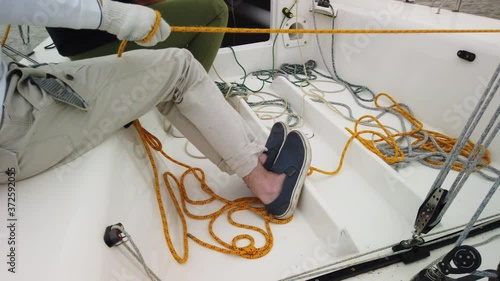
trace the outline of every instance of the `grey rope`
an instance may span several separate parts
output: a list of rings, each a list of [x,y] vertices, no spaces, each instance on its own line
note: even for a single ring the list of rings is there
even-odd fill
[[[457,238],[456,246],[460,246],[466,238],[472,229],[472,228],[474,224],[477,220],[482,212],[489,202],[490,200],[493,196],[497,189],[500,184],[500,177],[493,185],[480,205],[472,217],[469,223],[465,228],[458,239]]]
[[[431,192],[440,187],[451,169],[453,158],[458,159],[459,152],[462,150],[488,106],[493,97],[497,92],[500,85],[500,80],[495,83],[500,72],[500,64],[499,64],[488,86],[469,119],[454,147],[450,156],[445,164],[445,168],[440,172],[433,185]],[[472,172],[500,129],[500,122],[496,125],[491,134],[490,133],[500,114],[500,107],[497,107],[496,111],[481,135],[480,139],[471,153],[467,162],[462,169],[450,188],[449,195],[445,206],[438,216],[438,220],[442,218]],[[475,212],[467,225],[457,240],[455,246],[460,246],[467,237],[481,214],[482,213],[500,185],[500,177],[497,177],[493,185]],[[474,273],[475,275],[486,276],[482,274],[490,274],[487,272],[479,271]]]
[[[301,121],[301,117],[294,112],[289,103],[287,103],[285,99],[275,99],[256,102],[252,102],[248,101],[248,97],[250,93],[244,85],[235,83],[234,82],[230,85],[220,82],[215,82],[221,92],[226,95],[225,98],[238,97],[242,97],[250,107],[267,106],[273,106],[280,107],[285,109],[287,113],[287,120],[288,126],[292,128],[298,125]]]
[[[260,102],[251,102],[247,101],[247,104],[251,107],[262,106],[266,106],[270,105],[284,108],[287,112],[287,120],[288,126],[292,128],[296,126],[300,123],[301,117],[294,113],[290,105],[283,99],[274,99],[272,100],[268,100]]]
[[[341,78],[338,74],[336,70],[334,56],[334,51],[332,47],[332,71],[328,67],[322,50],[320,46],[318,33],[316,35],[317,45],[318,45],[323,62],[329,73],[333,79],[343,84],[353,96],[362,101],[369,102],[373,101],[375,99],[375,95],[372,90],[365,86],[353,84]],[[367,91],[372,98],[367,99],[362,97],[358,94]],[[333,15],[332,24],[332,29],[334,29],[334,23],[336,17],[332,6],[330,5],[331,10]],[[313,20],[314,28],[317,29],[316,19],[315,17],[315,13],[313,10]],[[332,45],[333,47],[334,41],[334,37],[332,33]],[[314,5],[314,0],[311,0],[313,7]]]
[[[483,145],[483,142],[491,131],[491,129],[497,120],[500,114],[500,106],[498,106],[494,115],[483,132],[479,140],[470,155],[468,161],[468,165],[467,170],[470,170],[476,166],[478,162],[486,152],[489,146],[493,140],[500,129],[500,122],[495,126],[496,127]],[[461,182],[465,181],[470,173],[464,176],[465,167],[464,167],[455,181],[451,186],[449,191],[457,194],[462,186],[458,185],[459,177],[465,177],[465,179]],[[481,151],[477,151],[482,147]]]
[[[497,278],[498,275],[496,273],[485,271],[474,271],[476,272],[470,273],[473,275],[483,277],[493,278]]]
[[[456,143],[442,169],[438,175],[429,192],[427,196],[429,196],[431,193],[442,185],[446,177],[450,171],[453,164],[462,150],[465,144],[470,137],[473,131],[483,114],[486,108],[489,104],[494,94],[498,88],[498,83],[495,87],[493,94],[489,94],[493,86],[494,82],[498,77],[500,72],[500,64],[499,64],[489,83],[487,87],[473,111],[463,130],[458,138]]]
[[[376,117],[378,119],[388,113],[393,115],[400,120],[401,126],[404,131],[406,131],[406,126],[402,116],[386,108],[370,107],[360,102],[363,101],[369,102],[374,100],[375,96],[372,90],[367,87],[350,83],[339,76],[336,69],[335,64],[334,41],[334,36],[332,33],[331,48],[331,63],[333,71],[329,68],[324,55],[323,50],[319,41],[319,36],[317,33],[315,37],[322,61],[324,64],[330,76],[328,76],[316,70],[313,71],[326,78],[336,81],[345,87],[351,95],[358,106],[368,110],[381,111]],[[359,93],[366,91],[373,97],[370,99],[360,98]],[[397,104],[403,108],[413,115],[413,113],[407,105],[401,103]],[[329,101],[329,103],[338,105],[348,108],[350,113],[351,111],[348,105]],[[317,29],[317,23],[315,15],[313,11],[313,20],[314,28]],[[335,15],[332,19],[332,29],[335,29]],[[373,120],[370,120],[359,123],[363,125],[373,122]],[[405,136],[401,139],[406,139],[408,143],[410,143],[409,136]],[[356,121],[351,113],[350,115],[351,121]],[[330,6],[333,16],[335,14],[332,6]],[[311,99],[316,102],[321,102],[317,100]],[[312,4],[314,7],[314,0],[312,0]]]
[[[416,144],[411,144],[410,136],[404,136],[397,139],[397,143],[406,142],[408,146],[399,148],[405,153],[406,159],[400,162],[391,165],[397,170],[408,166],[412,161],[416,161],[425,166],[436,169],[442,169],[443,165],[436,165],[428,162],[430,161],[443,162],[449,157],[449,154],[443,150],[432,136],[430,136],[425,132],[422,131],[415,134],[423,135],[424,140]],[[322,76],[339,82],[345,86],[351,94],[358,105],[365,109],[383,111],[375,117],[378,119],[387,113],[391,113],[399,119],[403,130],[406,131],[405,122],[401,116],[385,109],[367,106],[360,102],[358,94],[364,90],[373,93],[370,89],[364,86],[356,85],[351,84],[339,77],[335,65],[334,40],[334,35],[332,35],[332,44],[331,48],[332,54],[332,64],[333,72],[329,68],[319,41],[319,36],[316,34],[317,45],[323,62],[330,76],[328,76],[317,71],[314,71]],[[383,154],[389,156],[394,155],[395,151],[388,143],[381,143],[376,146]],[[439,152],[431,152],[418,148],[430,140],[433,145]],[[497,177],[488,175],[476,167],[474,167],[474,171],[484,178],[490,181],[494,181]],[[476,166],[489,170],[500,177],[500,171],[493,167],[480,163]],[[349,116],[353,118],[351,109],[346,105],[340,103],[330,102],[330,103],[348,108]],[[455,159],[452,163],[457,163],[465,164],[466,160],[460,157]],[[399,104],[412,115],[414,114],[407,105]],[[313,11],[313,20],[314,28],[317,29],[315,14]],[[332,20],[332,29],[334,29],[335,16]],[[362,91],[355,92],[354,87],[359,87],[357,89]],[[311,99],[317,103],[322,101]],[[410,127],[414,130],[414,125]],[[334,13],[333,8],[329,7]]]
[[[478,162],[482,157],[486,151],[500,129],[500,123],[499,121],[492,133],[488,136],[490,132],[492,127],[497,120],[500,113],[500,107],[498,107],[494,115],[484,131],[481,136],[480,139],[474,148],[470,155],[466,165],[464,165],[462,169],[457,176],[455,180],[451,186],[447,197],[447,201],[443,209],[440,213],[437,220],[440,220],[444,215],[454,200],[473,171],[477,169]],[[498,181],[500,178],[500,174],[496,179]],[[477,151],[482,147],[480,152]],[[486,138],[486,142],[482,143]]]
[[[123,242],[125,243],[120,244],[123,245],[129,252],[143,267],[145,271],[149,278],[153,281],[161,281],[161,280],[149,267],[146,263],[140,251],[129,234],[125,231],[124,227],[117,225],[115,225],[110,228],[113,229],[117,229],[121,231],[125,236],[128,240]],[[127,241],[130,242],[135,252],[126,244]]]
[[[333,70],[329,68],[324,55],[323,50],[319,41],[319,35],[317,34],[315,35],[316,39],[318,48],[323,62],[327,70],[330,75],[329,77],[323,74],[319,74],[326,78],[329,78],[338,82],[345,86],[346,88],[355,99],[356,103],[366,109],[379,110],[379,108],[369,107],[361,103],[360,104],[360,100],[365,101],[374,101],[375,95],[372,90],[365,86],[358,85],[352,84],[345,80],[341,78],[338,74],[335,66],[334,45],[334,37],[332,33],[331,51],[332,59],[331,63]],[[358,94],[364,91],[368,91],[373,98],[367,99],[360,98]],[[312,12],[313,18],[314,29],[317,29],[317,23],[314,11]],[[332,29],[334,29],[335,16],[332,20]],[[332,5],[330,5],[331,12],[334,13]],[[314,6],[314,0],[311,0],[311,1]]]
[[[445,162],[448,156],[448,153],[444,151],[437,143],[434,138],[429,136],[426,132],[422,131],[415,134],[422,136],[423,140],[416,144],[405,147],[400,147],[401,151],[406,155],[406,159],[398,163],[393,164],[396,169],[408,166],[412,161],[416,161],[425,166],[437,169],[441,169],[442,165],[431,164],[429,161],[440,162]],[[471,171],[477,173],[488,181],[495,181],[500,175],[500,171],[493,166],[482,163],[479,162],[487,149],[482,144],[482,140],[480,140],[475,146],[468,160],[460,155],[453,163],[461,163],[464,167],[461,172],[462,174],[466,171],[465,167],[468,166]],[[377,145],[377,147],[384,155],[394,155],[395,151],[393,147],[385,143]],[[428,141],[431,141],[438,152],[430,152],[419,147]],[[482,170],[488,170],[495,175],[495,177],[486,173]],[[498,128],[495,128],[493,136],[498,132]],[[476,154],[481,147],[484,147],[479,154]],[[475,160],[475,162],[471,164],[471,160]],[[478,155],[475,157],[471,156]]]
[[[334,36],[332,33],[331,48],[331,63],[333,70],[332,72],[328,66],[320,43],[318,34],[315,35],[321,58],[330,76],[328,76],[317,71],[314,71],[322,76],[336,81],[342,84],[347,89],[354,99],[355,102],[362,108],[370,110],[381,111],[381,113],[374,117],[378,119],[385,115],[386,113],[390,113],[399,119],[403,130],[406,131],[406,125],[401,115],[384,108],[371,107],[359,102],[362,101],[373,101],[374,99],[374,93],[368,87],[352,84],[339,77],[335,65],[334,40]],[[373,97],[371,100],[362,99],[358,94],[364,91],[369,92]],[[402,136],[397,141],[405,140],[408,144],[408,153],[411,153],[412,149],[410,145],[411,142],[409,136]],[[392,165],[397,169],[407,165],[410,163],[402,163],[400,164],[396,163]],[[400,103],[398,105],[402,107],[413,115],[413,113],[407,105]],[[389,156],[394,155],[394,151],[390,152],[382,149],[381,152]],[[314,28],[317,29],[317,24],[315,14],[313,11],[313,20]],[[332,18],[332,29],[335,29],[335,17]],[[332,14],[334,14],[333,8],[330,4],[330,9],[332,10]],[[360,124],[365,124],[373,121],[371,120]],[[410,128],[414,129],[413,124]],[[312,4],[314,5],[314,0],[312,0]],[[353,118],[352,114],[348,115]],[[345,107],[348,105],[341,105]]]

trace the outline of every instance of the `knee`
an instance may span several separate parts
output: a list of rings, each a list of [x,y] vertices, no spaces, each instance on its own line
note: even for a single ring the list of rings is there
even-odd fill
[[[227,17],[229,13],[227,4],[226,4],[224,0],[213,0],[213,5],[216,12],[216,13],[221,15]]]
[[[192,73],[204,73],[205,71],[202,65],[197,61],[189,50],[182,48],[170,48],[166,49],[170,54],[166,57],[174,59],[168,59],[165,63],[170,65],[172,68],[177,69],[182,73],[181,76],[185,77]],[[172,63],[176,64],[175,67]]]
[[[225,1],[223,0],[207,0],[206,5],[208,9],[210,9],[213,14],[217,17],[221,18],[223,23],[226,23],[222,26],[227,26],[227,20],[229,16],[229,10],[227,5]]]
[[[176,49],[177,51],[175,55],[176,56],[177,56],[182,63],[180,63],[188,67],[184,67],[184,68],[191,69],[194,67],[195,69],[198,65],[198,62],[194,57],[191,52],[187,49],[182,48],[180,49]]]
[[[167,48],[162,50],[164,52],[162,57],[164,62],[164,63],[168,64],[172,67],[172,63],[179,64],[175,67],[177,68],[178,67],[182,68],[182,65],[190,64],[194,59],[194,58],[190,51],[186,49],[182,48]]]

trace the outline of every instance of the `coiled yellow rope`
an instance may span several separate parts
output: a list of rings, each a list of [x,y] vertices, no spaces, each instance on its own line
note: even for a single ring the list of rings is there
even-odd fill
[[[391,164],[397,163],[405,160],[405,155],[401,150],[396,141],[396,137],[410,136],[416,139],[412,144],[415,144],[423,140],[423,136],[415,134],[422,131],[427,133],[434,138],[441,149],[449,154],[455,144],[457,139],[445,135],[440,133],[423,129],[423,124],[409,112],[398,103],[389,95],[385,93],[380,93],[375,98],[374,102],[377,107],[393,111],[405,118],[413,125],[414,129],[410,131],[393,134],[375,117],[370,115],[361,116],[355,123],[354,132],[348,128],[344,128],[352,135],[348,140],[342,152],[338,166],[334,171],[327,171],[311,166],[308,175],[310,175],[314,172],[318,172],[327,175],[334,175],[339,173],[342,167],[348,149],[354,139],[356,139],[370,151],[382,158],[386,163]],[[386,135],[379,132],[371,130],[364,130],[358,131],[358,126],[368,118],[376,122]],[[388,156],[382,153],[375,145],[375,143],[384,141],[394,149],[394,156]],[[472,152],[475,146],[473,142],[469,140],[460,154],[467,158]],[[419,147],[430,152],[435,152],[439,151],[429,138],[427,142]],[[481,164],[490,164],[491,160],[489,151],[485,152],[481,159]],[[380,97],[386,97],[393,105],[385,108],[379,104]],[[459,172],[463,167],[463,163],[457,162],[453,164],[452,169]],[[429,160],[424,160],[436,166],[445,164],[440,162]],[[371,138],[363,138],[362,135],[369,135]],[[377,136],[377,139],[373,139],[373,136]]]
[[[165,153],[162,148],[160,140],[143,128],[139,120],[135,120],[134,124],[139,134],[150,161],[154,176],[154,183],[158,206],[160,210],[164,232],[165,239],[172,255],[177,262],[185,263],[189,257],[188,237],[200,245],[209,249],[223,253],[237,255],[245,258],[252,259],[260,258],[265,255],[272,249],[273,243],[273,237],[269,223],[282,224],[288,223],[294,217],[284,220],[277,220],[268,215],[264,206],[258,207],[254,205],[262,205],[259,199],[252,197],[246,197],[233,200],[229,200],[219,196],[212,191],[205,181],[205,174],[202,169],[189,166],[174,159]],[[181,221],[183,230],[183,244],[184,256],[178,254],[172,242],[171,236],[161,194],[158,170],[151,149],[155,150],[168,160],[186,169],[179,180],[171,172],[164,172],[163,177],[167,189],[171,197]],[[264,237],[265,241],[264,245],[260,247],[255,247],[255,240],[250,234],[244,234],[236,235],[229,244],[216,235],[213,229],[214,222],[227,211],[227,219],[231,225],[240,228],[254,231],[259,233]],[[218,246],[205,242],[188,232],[185,215],[193,219],[200,220],[205,220],[209,219],[209,232],[212,238],[221,245]],[[193,176],[200,182],[201,188],[209,197],[208,199],[197,201],[190,199],[186,191],[184,181],[189,174]],[[265,230],[254,226],[239,223],[233,220],[232,215],[240,211],[250,211],[263,219],[265,224]],[[191,213],[187,208],[187,204],[198,205],[207,204],[217,200],[225,205],[218,210],[208,215],[196,215]],[[142,42],[146,42],[150,40],[155,33],[159,26],[161,18],[161,14],[156,10],[156,21],[154,26],[150,33]],[[173,180],[179,188],[182,210],[173,190],[169,180]],[[118,53],[118,57],[121,57],[126,45],[126,41],[122,41]],[[241,240],[248,240],[248,245],[244,246],[238,246],[237,242]]]
[[[188,237],[202,246],[222,253],[238,255],[250,259],[254,259],[259,258],[267,254],[271,249],[273,245],[273,236],[270,227],[270,223],[281,224],[288,223],[292,218],[285,220],[278,220],[270,217],[264,207],[256,207],[255,204],[261,204],[257,198],[251,197],[246,197],[233,200],[229,200],[219,196],[206,184],[204,171],[202,169],[189,166],[174,159],[168,155],[163,151],[161,142],[153,135],[143,128],[138,120],[134,120],[134,124],[140,136],[143,143],[152,167],[154,175],[154,184],[163,225],[165,238],[168,246],[174,258],[180,263],[186,262],[188,258]],[[183,228],[184,256],[178,255],[174,247],[170,236],[168,224],[161,195],[158,171],[151,149],[155,150],[168,160],[186,169],[179,180],[172,173],[168,172],[163,174],[164,181],[181,220]],[[231,243],[227,243],[217,236],[213,229],[214,222],[225,212],[227,212],[227,218],[230,224],[237,227],[254,231],[260,233],[265,239],[265,244],[261,247],[256,247],[254,238],[247,234],[241,234],[236,236],[232,239]],[[192,234],[188,233],[186,221],[184,213],[190,218],[198,220],[205,220],[209,219],[209,232],[212,238],[218,242],[221,246],[216,246],[203,241]],[[250,211],[263,219],[265,223],[265,230],[254,226],[238,223],[231,218],[233,214],[242,210]],[[184,181],[189,174],[193,176],[200,182],[201,188],[208,196],[208,199],[196,201],[189,198]],[[195,215],[188,210],[187,204],[198,205],[207,204],[217,200],[225,205],[218,210],[208,215]],[[169,180],[173,180],[179,189],[181,200],[182,210],[172,188]],[[237,246],[237,241],[247,239],[250,243],[244,247]]]
[[[155,190],[163,226],[165,239],[173,257],[180,263],[185,263],[189,257],[188,237],[202,246],[222,253],[238,255],[245,258],[254,259],[264,256],[273,248],[273,237],[269,223],[282,224],[288,223],[293,217],[286,220],[278,220],[270,217],[264,207],[254,206],[261,203],[257,198],[247,197],[234,200],[229,200],[219,196],[213,192],[205,182],[205,173],[199,168],[191,167],[172,158],[163,151],[161,142],[154,136],[141,126],[139,120],[135,120],[134,124],[139,134],[153,169]],[[352,135],[349,139],[343,150],[338,168],[331,173],[311,166],[309,173],[318,172],[329,175],[337,174],[341,168],[348,148],[354,139],[358,139],[366,148],[383,158],[387,163],[393,163],[404,160],[404,155],[395,141],[395,137],[406,135],[412,135],[422,129],[422,123],[414,117],[397,103],[388,94],[379,94],[374,101],[379,108],[378,98],[385,96],[393,103],[394,107],[388,108],[399,113],[412,123],[417,128],[411,131],[392,135],[375,117],[367,115],[363,116],[357,120],[353,131],[346,128]],[[441,30],[329,30],[278,29],[234,28],[202,27],[189,27],[171,26],[172,32],[189,32],[244,33],[304,33],[339,34],[384,33],[388,34],[403,33],[500,33],[499,29]],[[184,256],[179,255],[173,246],[161,194],[158,170],[151,149],[158,151],[162,156],[186,169],[179,181],[170,171],[163,174],[166,186],[182,222],[183,230],[183,244]],[[213,230],[213,224],[226,211],[229,223],[236,227],[254,231],[260,233],[266,239],[263,247],[256,247],[254,238],[247,234],[241,234],[234,237],[230,243],[225,242],[217,236]],[[203,241],[188,232],[186,220],[182,209],[189,218],[200,220],[210,219],[209,226],[209,233],[221,246],[216,246]],[[208,199],[197,201],[190,199],[186,191],[184,180],[188,175],[192,175],[200,182],[202,190],[209,195]],[[264,219],[265,225],[265,230],[257,227],[235,222],[232,218],[232,214],[243,210],[250,211]],[[211,203],[216,200],[221,202],[225,205],[217,211],[207,215],[194,215],[187,209],[187,204],[199,205]],[[395,148],[395,153],[393,157],[388,157],[384,155],[377,149],[372,140],[361,138],[365,134],[375,135],[379,137],[375,142],[385,141]],[[425,131],[434,135],[437,141],[445,147],[445,151],[450,151],[456,140],[435,132]],[[358,126],[366,119],[372,119],[378,124],[385,134],[370,130],[364,130],[358,131]],[[158,28],[161,20],[161,14],[155,10],[156,16],[155,24],[148,36],[139,42],[145,43],[152,39]],[[173,180],[179,188],[181,196],[182,210],[170,184],[169,179]],[[121,57],[128,41],[123,40],[117,53],[118,57]],[[11,26],[8,25],[1,42],[1,46],[5,45]],[[470,141],[467,148],[462,152],[465,156],[472,151],[474,144]],[[243,247],[237,246],[237,242],[241,240],[248,240],[249,244]],[[489,154],[485,153],[484,162],[490,163]],[[425,145],[431,151],[436,148],[431,144]],[[461,169],[461,164],[454,165],[454,169]]]

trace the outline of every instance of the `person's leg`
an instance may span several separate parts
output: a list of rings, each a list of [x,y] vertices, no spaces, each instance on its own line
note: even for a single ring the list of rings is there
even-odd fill
[[[265,150],[263,145],[248,128],[241,117],[228,103],[198,62],[187,51],[178,49],[168,49],[159,51],[149,51],[145,50],[126,53],[123,58],[106,57],[55,65],[42,66],[36,69],[29,68],[10,71],[10,81],[0,133],[0,147],[16,154],[20,171],[18,179],[27,178],[55,166],[70,161],[94,147],[130,121],[138,118],[155,106],[178,128],[186,135],[193,144],[213,162],[230,173],[235,171],[241,178],[247,175],[257,166],[258,156]],[[34,77],[44,78],[48,75],[56,77],[71,87],[83,101],[83,109],[56,101],[32,81]]]
[[[289,217],[295,208],[310,161],[310,154],[306,139],[301,134],[292,132],[283,145],[282,151],[270,171],[264,169],[262,152],[266,149],[249,129],[242,118],[227,102],[202,67],[187,50],[171,49],[162,50],[144,50],[126,53],[121,59],[112,56],[62,64],[42,66],[36,69],[28,67],[11,69],[8,74],[9,81],[0,130],[0,168],[4,169],[0,181],[5,184],[10,167],[16,167],[16,179],[21,180],[73,160],[99,144],[130,121],[138,118],[155,106],[177,127],[181,128],[190,141],[215,164],[239,175],[274,216],[283,219]]]
[[[223,0],[169,0],[148,6],[161,12],[163,18],[172,26],[200,26],[223,27],[227,26],[228,14],[227,6]],[[172,47],[183,48],[187,48],[193,55],[203,66],[208,73],[216,56],[224,35],[221,33],[183,33],[173,32],[166,41],[160,43],[150,48],[157,49],[162,49]],[[110,43],[87,52],[70,57],[71,60],[76,60],[114,54],[116,53],[121,42],[118,41]],[[128,42],[126,50],[132,50],[145,48],[132,42]]]

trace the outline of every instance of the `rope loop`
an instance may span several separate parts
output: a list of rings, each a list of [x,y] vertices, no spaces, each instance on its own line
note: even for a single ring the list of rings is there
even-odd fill
[[[152,29],[148,35],[143,39],[139,40],[140,43],[146,43],[150,41],[154,36],[158,29],[160,25],[162,17],[160,12],[157,10],[155,10],[155,16],[156,16],[154,25],[153,25]]]
[[[270,227],[270,223],[282,224],[290,222],[293,217],[286,220],[278,220],[271,217],[258,199],[254,197],[246,197],[230,200],[217,195],[209,186],[206,182],[205,172],[200,168],[190,166],[174,159],[165,153],[158,138],[153,135],[144,128],[138,120],[134,120],[134,124],[139,134],[149,159],[154,175],[154,184],[166,241],[172,255],[178,263],[183,263],[187,261],[188,257],[188,238],[206,248],[223,253],[236,255],[249,259],[256,259],[264,256],[272,249],[273,243],[273,237]],[[179,255],[172,242],[171,236],[161,194],[157,167],[151,149],[155,150],[174,163],[180,165],[186,169],[179,179],[170,172],[163,173],[163,179],[168,192],[175,206],[177,212],[181,220],[183,229],[183,241],[184,256]],[[259,247],[255,247],[255,238],[246,233],[237,235],[232,239],[231,244],[224,241],[214,232],[214,223],[226,212],[227,221],[235,227],[256,232],[263,236],[265,241],[263,246]],[[214,245],[203,241],[187,230],[187,224],[185,216],[197,220],[209,220],[208,230],[211,236],[220,246]],[[263,219],[265,224],[265,229],[250,225],[239,223],[232,218],[233,214],[242,211],[252,212]],[[188,176],[192,176],[199,182],[201,190],[207,195],[206,199],[198,200],[194,200],[189,197],[186,188],[185,181]],[[200,215],[192,213],[188,208],[188,204],[195,205],[203,205],[208,204],[216,200],[224,204],[222,207],[212,213]],[[180,196],[180,200],[178,200],[173,190],[171,181],[177,186]],[[243,247],[238,247],[237,242],[241,240],[248,240],[249,244]]]
[[[353,130],[345,128],[351,135],[346,144],[342,152],[337,169],[333,171],[327,171],[311,166],[308,173],[310,176],[313,172],[317,172],[327,175],[334,175],[339,173],[343,165],[346,153],[353,140],[356,139],[366,148],[381,158],[387,163],[391,165],[397,164],[406,161],[406,156],[403,149],[398,142],[398,138],[409,137],[414,138],[413,142],[409,141],[413,149],[419,149],[427,152],[421,161],[425,161],[428,165],[435,168],[442,167],[446,160],[448,152],[450,153],[457,140],[441,133],[436,132],[423,129],[423,123],[419,120],[404,106],[396,101],[393,97],[386,93],[379,93],[375,98],[373,102],[377,108],[393,112],[403,117],[412,125],[412,129],[402,132],[394,133],[390,133],[387,127],[382,124],[376,117],[369,115],[365,115],[356,120]],[[463,158],[468,158],[476,145],[470,139],[460,154]],[[372,130],[359,130],[359,126],[374,121],[383,133]],[[487,150],[483,155],[476,169],[480,169],[491,162],[490,154]],[[453,164],[452,169],[456,171],[461,171],[464,166],[463,161],[458,161]],[[388,106],[381,105],[381,98],[387,99],[390,102]],[[382,144],[387,152],[393,152],[392,156],[382,152],[381,147]],[[368,135],[372,138],[364,138],[363,135]],[[411,147],[406,147],[407,151]],[[383,143],[378,145],[375,143]]]
[[[142,43],[146,43],[150,41],[154,36],[158,29],[160,25],[162,17],[160,12],[156,10],[155,11],[155,16],[156,16],[154,25],[153,25],[152,29],[145,38],[138,41],[138,42]],[[123,40],[120,45],[117,54],[118,58],[122,56],[125,49],[128,41],[127,40]]]

